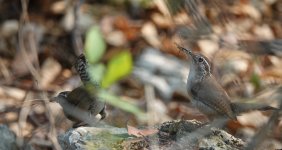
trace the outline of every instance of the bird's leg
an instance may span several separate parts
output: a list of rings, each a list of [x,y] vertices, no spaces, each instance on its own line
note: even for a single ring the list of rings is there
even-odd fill
[[[107,115],[107,114],[105,110],[105,106],[100,112],[99,114],[101,115],[101,119],[99,120],[103,120]]]

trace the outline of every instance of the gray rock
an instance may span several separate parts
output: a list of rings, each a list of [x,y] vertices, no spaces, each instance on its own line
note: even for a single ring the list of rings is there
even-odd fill
[[[219,150],[228,149],[235,150],[244,149],[245,145],[246,145],[244,141],[229,134],[223,130],[214,127],[209,124],[204,124],[198,121],[194,120],[177,120],[175,121],[170,121],[162,123],[158,128],[158,132],[151,133],[150,135],[145,135],[138,137],[128,135],[127,129],[107,126],[108,127],[80,127],[75,129],[71,129],[66,133],[59,136],[59,142],[63,149],[75,150],[94,149],[129,149],[133,150],[138,149],[159,149],[163,150],[178,149],[210,149]],[[140,129],[140,134],[142,135],[142,129]]]
[[[107,127],[78,127],[80,128],[71,129],[64,134],[60,135],[59,134],[58,140],[63,149],[74,150],[97,149],[111,149],[115,148],[120,149],[123,147],[120,144],[123,140],[129,137],[125,128]]]
[[[15,134],[11,131],[10,131],[8,127],[4,125],[0,125],[0,149],[3,150],[18,150],[17,144],[16,142],[16,138]]]
[[[191,149],[200,149],[207,150],[211,149],[216,150],[222,150],[227,149],[236,150],[243,149],[247,144],[240,139],[233,136],[222,130],[214,127],[216,126],[219,127],[219,124],[204,124],[198,121],[194,120],[180,120],[178,121],[172,121],[163,123],[159,129],[160,130],[159,134],[159,138],[162,139],[161,143],[169,143],[165,149],[175,149],[179,150],[186,149],[190,150]],[[219,123],[221,124],[221,120]]]

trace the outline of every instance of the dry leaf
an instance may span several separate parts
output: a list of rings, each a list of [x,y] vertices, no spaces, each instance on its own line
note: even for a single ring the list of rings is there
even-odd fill
[[[57,75],[61,72],[62,68],[60,64],[54,59],[52,58],[48,58],[44,63],[41,69],[41,74],[42,78],[41,83],[43,88],[46,88],[50,83],[56,79]]]
[[[128,134],[131,135],[135,135],[133,136],[139,137],[151,135],[156,133],[159,131],[156,129],[138,129],[132,126],[128,125],[127,126]]]
[[[149,22],[147,23],[145,23],[142,28],[141,31],[142,35],[146,41],[152,45],[153,46],[157,48],[161,46],[161,43],[159,39],[160,39],[158,35],[157,29],[155,25],[153,23]]]

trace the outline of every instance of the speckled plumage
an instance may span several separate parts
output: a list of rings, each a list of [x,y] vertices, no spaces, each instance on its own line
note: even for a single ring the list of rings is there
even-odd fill
[[[77,59],[74,65],[75,70],[76,70],[79,75],[81,80],[83,83],[88,82],[91,80],[91,79],[88,72],[88,63],[84,55],[82,53]]]
[[[105,104],[104,102],[99,100],[96,96],[97,85],[94,83],[92,83],[90,76],[88,72],[88,64],[86,59],[84,55],[83,54],[78,57],[78,58],[75,63],[74,66],[80,77],[82,82],[84,83],[84,85],[76,88],[71,91],[66,91],[62,92],[56,97],[55,98],[58,103],[62,106],[65,116],[69,119],[75,122],[74,127],[76,127],[82,124],[82,125],[86,124],[83,119],[76,115],[76,116],[72,115],[69,108],[67,108],[68,106],[72,107],[71,111],[76,111],[76,109],[80,110],[81,111],[85,111],[88,115],[90,117],[94,117],[98,114],[100,114],[102,119],[106,118],[105,108]]]

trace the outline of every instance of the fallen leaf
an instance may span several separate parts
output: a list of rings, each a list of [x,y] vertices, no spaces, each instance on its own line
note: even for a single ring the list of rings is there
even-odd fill
[[[156,133],[159,131],[156,129],[138,129],[132,126],[128,125],[127,126],[128,134],[131,135],[135,135],[133,136],[139,137],[151,135]]]

